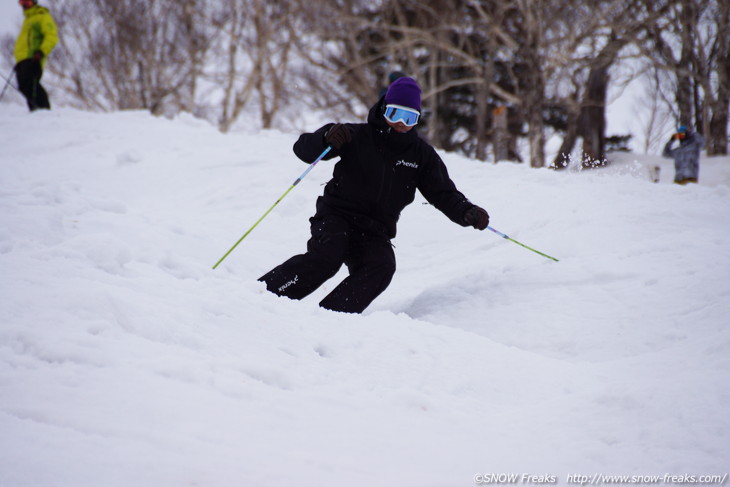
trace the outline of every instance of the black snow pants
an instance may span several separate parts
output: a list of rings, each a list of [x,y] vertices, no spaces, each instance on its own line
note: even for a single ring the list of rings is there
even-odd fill
[[[395,255],[389,239],[382,233],[369,231],[354,224],[352,219],[336,215],[327,215],[310,219],[312,236],[307,243],[307,252],[291,258],[264,275],[258,280],[265,282],[268,290],[278,295],[298,300],[304,298],[337,273],[343,263],[348,267],[349,275],[318,304],[322,307],[334,311],[353,313],[362,313],[371,302],[387,288],[395,272]]]
[[[27,59],[18,63],[15,67],[16,76],[19,90],[25,96],[28,106],[31,111],[38,109],[50,109],[50,103],[47,93],[40,82],[43,72],[40,62],[31,59]]]

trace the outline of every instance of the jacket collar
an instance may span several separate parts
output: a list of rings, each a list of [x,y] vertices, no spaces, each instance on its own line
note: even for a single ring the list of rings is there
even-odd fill
[[[32,17],[32,16],[44,13],[48,11],[46,8],[38,5],[36,5],[22,12],[25,18]]]

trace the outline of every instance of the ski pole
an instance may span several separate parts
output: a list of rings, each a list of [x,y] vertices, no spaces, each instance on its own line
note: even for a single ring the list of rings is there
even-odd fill
[[[519,245],[540,255],[558,262],[558,259],[555,258],[543,253],[536,250],[517,241],[511,238],[505,234],[495,229],[488,225],[487,228],[498,235]]]
[[[2,76],[6,81],[6,82],[2,91],[2,93],[0,93],[0,102],[4,96],[5,92],[6,92],[8,87],[11,83],[12,72],[15,70],[13,69],[8,77]]]
[[[215,270],[223,260],[240,244],[242,240],[248,236],[251,232],[274,208],[305,176],[314,168],[314,166],[328,154],[333,147],[328,146],[316,159],[294,182],[284,193],[254,224],[223,256],[213,267]]]

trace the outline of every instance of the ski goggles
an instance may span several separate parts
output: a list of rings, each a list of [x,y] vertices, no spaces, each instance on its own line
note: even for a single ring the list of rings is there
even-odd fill
[[[384,116],[390,123],[402,123],[409,127],[415,126],[418,122],[420,115],[418,111],[411,108],[400,106],[401,105],[387,104],[385,110]]]

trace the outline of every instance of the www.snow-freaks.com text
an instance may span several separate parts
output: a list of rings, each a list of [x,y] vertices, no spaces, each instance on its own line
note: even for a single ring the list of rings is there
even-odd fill
[[[514,473],[510,474],[500,473],[479,473],[474,476],[474,483],[478,485],[513,485],[517,484],[530,485],[583,485],[717,485],[722,486],[727,484],[729,474],[699,475],[691,475],[687,474],[677,475],[673,474],[637,475],[614,475],[595,473],[590,475],[578,474],[570,474],[563,476],[547,474]]]

